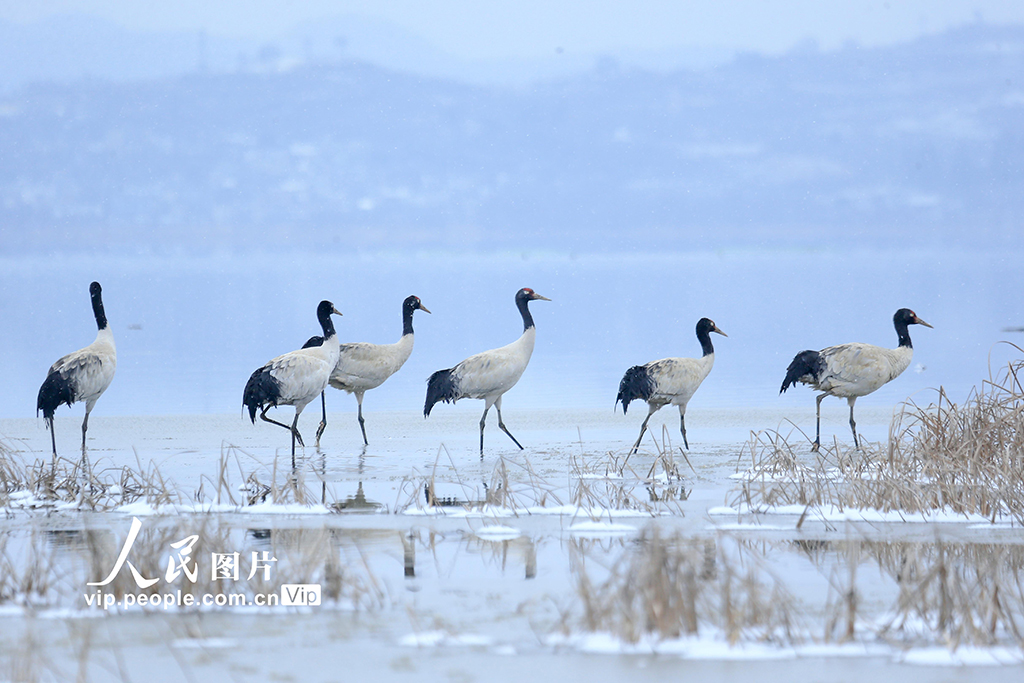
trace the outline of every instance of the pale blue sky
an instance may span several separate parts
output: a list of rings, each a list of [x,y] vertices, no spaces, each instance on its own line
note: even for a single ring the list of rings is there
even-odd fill
[[[300,23],[350,15],[394,23],[456,58],[467,60],[533,59],[549,55],[558,48],[579,54],[709,47],[779,53],[811,38],[823,49],[832,49],[852,40],[866,46],[898,42],[982,18],[989,23],[1024,23],[1024,3],[995,0],[952,1],[948,0],[845,0],[830,2],[818,0],[723,0],[691,2],[666,0],[519,0],[515,2],[487,2],[479,0],[294,0],[179,0],[157,4],[128,0],[33,0],[32,2],[0,2],[0,21],[31,22],[67,13],[87,13],[108,19],[132,30],[202,30],[227,37],[272,40]]]

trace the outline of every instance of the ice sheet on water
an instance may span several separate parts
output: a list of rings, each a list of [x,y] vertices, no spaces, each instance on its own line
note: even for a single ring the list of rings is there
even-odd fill
[[[557,634],[546,638],[546,644],[555,647],[568,647],[592,654],[669,655],[690,659],[725,660],[777,660],[794,659],[797,655],[793,647],[756,643],[745,643],[733,645],[718,636],[708,635],[671,639],[641,638],[637,643],[630,643],[613,634],[604,632],[593,632],[570,635]]]
[[[816,506],[792,505],[767,506],[751,508],[744,504],[740,504],[735,507],[722,506],[710,507],[706,512],[711,517],[756,515],[775,516],[789,516],[800,517],[806,515],[807,519],[831,522],[863,522],[899,524],[904,523],[914,523],[923,524],[932,523],[982,525],[991,527],[986,517],[975,514],[966,514],[947,509],[923,513],[894,510],[884,511],[874,509],[840,508],[832,505],[820,507]],[[747,528],[755,529],[765,527],[752,523]],[[730,528],[739,528],[734,523]]]
[[[922,666],[994,666],[1019,665],[1024,662],[1024,651],[1017,649],[998,647],[987,648],[971,647],[960,647],[954,650],[942,647],[912,648],[897,658],[901,663]]]
[[[486,525],[474,530],[475,535],[486,540],[507,540],[517,538],[522,535],[521,530],[511,527],[503,525]]]
[[[638,533],[639,530],[634,526],[609,522],[597,521],[589,521],[572,524],[568,530],[570,534],[576,537],[584,538],[588,537],[593,538],[607,536],[613,536],[628,535]]]

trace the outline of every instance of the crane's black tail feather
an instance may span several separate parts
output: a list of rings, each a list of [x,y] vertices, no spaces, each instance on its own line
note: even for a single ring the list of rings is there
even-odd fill
[[[654,381],[647,366],[643,365],[639,365],[628,368],[619,385],[618,394],[616,398],[616,404],[621,401],[625,415],[629,404],[632,400],[648,400],[654,392]]]
[[[323,336],[316,335],[309,338],[304,344],[301,348],[305,349],[306,348],[319,347],[323,345]]]
[[[445,369],[434,372],[427,381],[428,385],[424,407],[424,417],[429,416],[432,408],[438,401],[455,402],[459,397],[457,378],[454,376],[453,369]]]
[[[806,350],[797,354],[787,368],[787,372],[780,389],[780,394],[786,391],[789,387],[797,382],[812,383],[821,375],[824,369],[824,364],[819,351]]]
[[[276,406],[281,397],[281,388],[279,382],[271,375],[269,367],[265,366],[253,372],[246,385],[243,394],[243,403],[248,409],[251,420],[254,424],[257,410],[265,405]]]
[[[57,407],[62,404],[72,405],[75,400],[75,390],[70,378],[64,377],[58,372],[51,372],[46,378],[39,390],[37,398],[37,415],[41,410],[45,419],[51,424]]]

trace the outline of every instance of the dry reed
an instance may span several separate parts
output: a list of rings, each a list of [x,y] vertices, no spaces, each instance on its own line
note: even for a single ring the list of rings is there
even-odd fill
[[[743,484],[732,503],[745,503],[754,509],[788,504],[928,513],[939,511],[978,515],[994,520],[1003,515],[1024,524],[1024,413],[1023,362],[1010,363],[998,379],[986,381],[960,405],[952,402],[941,387],[934,403],[923,408],[911,402],[905,403],[892,422],[888,442],[846,449],[838,443],[822,447],[821,454],[801,455],[780,433],[768,431],[753,435],[743,460],[750,459]]]
[[[795,627],[795,600],[782,584],[772,576],[756,553],[740,545],[739,557],[729,557],[712,539],[675,535],[663,537],[657,526],[652,524],[632,545],[632,551],[626,553],[608,569],[606,579],[600,583],[593,581],[581,561],[575,571],[581,614],[570,612],[563,616],[562,629],[570,633],[575,625],[585,631],[611,633],[628,644],[650,639],[660,640],[709,635],[726,638],[730,643],[745,641],[791,643],[801,639],[801,631]]]

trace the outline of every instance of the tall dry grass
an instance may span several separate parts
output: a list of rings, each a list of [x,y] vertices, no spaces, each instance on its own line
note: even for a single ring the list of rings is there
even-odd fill
[[[101,460],[95,462],[79,458],[39,459],[29,462],[20,459],[16,453],[9,453],[0,459],[0,508],[51,508],[60,504],[66,504],[85,511],[108,511],[128,504],[143,501],[154,507],[181,502],[181,498],[172,482],[164,478],[154,461],[144,466],[136,453],[135,467],[129,466],[114,467]]]
[[[111,466],[105,458],[94,461],[77,458],[38,459],[28,462],[12,451],[0,457],[0,508],[49,510],[58,507],[87,511],[110,511],[134,503],[144,503],[156,509],[174,505],[188,506],[194,502],[243,507],[260,503],[312,505],[317,503],[336,508],[340,505],[328,496],[328,491],[321,475],[315,468],[293,470],[281,466],[278,458],[267,466],[237,447],[225,446],[221,451],[216,474],[201,476],[198,488],[190,495],[163,474],[154,459],[144,464],[136,451],[133,465]]]
[[[911,402],[904,404],[892,422],[886,443],[862,445],[862,449],[846,448],[841,444],[823,445],[821,453],[808,455],[802,442],[796,447],[778,432],[766,431],[754,435],[740,459],[741,467],[747,466],[742,485],[731,502],[748,504],[753,508],[793,504],[808,506],[836,505],[840,508],[867,508],[885,511],[927,512],[942,511],[983,516],[994,520],[1002,516],[1024,524],[1024,362],[1015,361],[996,377],[976,388],[962,404],[953,403],[943,389],[937,390],[935,402],[923,407]]]
[[[406,477],[399,489],[394,509],[400,512],[412,508],[456,508],[479,512],[499,512],[513,516],[528,513],[531,509],[574,506],[581,514],[598,518],[617,511],[639,511],[653,516],[667,509],[678,511],[679,502],[686,500],[689,491],[676,476],[654,482],[650,478],[654,469],[676,470],[671,452],[660,453],[646,474],[631,468],[628,459],[609,453],[602,457],[587,453],[569,456],[567,483],[563,472],[555,482],[539,473],[528,458],[497,458],[487,478],[473,481],[461,475],[446,448],[441,446],[429,473],[414,472]],[[442,461],[447,461],[447,467],[441,468]]]
[[[880,558],[879,566],[899,587],[898,597],[889,617],[882,622],[879,632],[881,637],[904,644],[932,643],[936,640],[952,648],[964,645],[989,646],[1010,642],[1019,647],[1024,646],[1024,548],[1015,545],[984,543],[940,543],[900,542],[879,544],[871,550]]]
[[[610,633],[628,643],[703,635],[723,636],[731,643],[746,641],[793,643],[802,639],[804,632],[796,623],[797,606],[793,595],[768,570],[762,558],[750,549],[740,545],[740,556],[728,556],[711,539],[674,534],[664,537],[656,524],[652,525],[633,543],[633,552],[627,552],[609,568],[603,581],[595,581],[582,562],[577,562],[575,572],[580,612],[569,611],[562,618],[562,630],[569,633],[578,628],[588,632]]]

